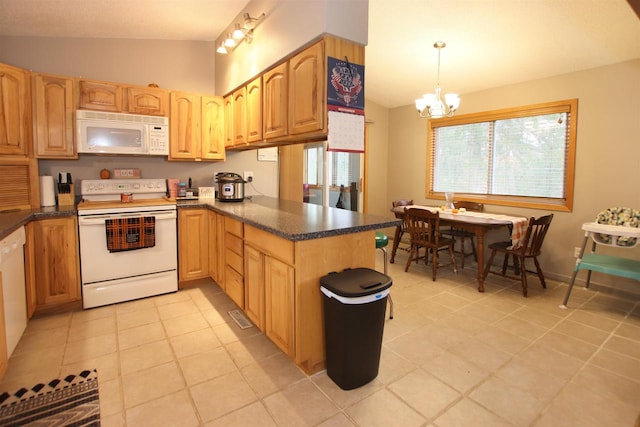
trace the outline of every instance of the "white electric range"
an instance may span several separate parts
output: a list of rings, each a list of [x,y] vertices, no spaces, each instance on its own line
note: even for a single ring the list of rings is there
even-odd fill
[[[84,309],[178,291],[177,263],[177,213],[175,201],[166,198],[167,186],[165,179],[110,179],[106,180],[81,180],[81,201],[78,205],[78,216],[83,304]],[[132,201],[121,202],[122,194]]]

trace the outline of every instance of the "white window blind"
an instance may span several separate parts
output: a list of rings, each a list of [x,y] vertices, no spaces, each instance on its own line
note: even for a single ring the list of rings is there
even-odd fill
[[[571,208],[573,193],[573,175],[575,155],[575,127],[577,100],[573,100],[457,117],[451,119],[430,120],[429,129],[428,167],[430,180],[427,190],[427,198],[446,192],[453,192],[489,202],[494,199],[503,204],[525,205],[530,202],[539,205],[550,204]]]

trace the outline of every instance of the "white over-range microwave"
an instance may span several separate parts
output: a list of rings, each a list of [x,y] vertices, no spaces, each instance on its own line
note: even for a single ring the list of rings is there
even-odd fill
[[[167,117],[82,110],[76,110],[77,153],[108,154],[149,155],[169,155],[169,125]]]

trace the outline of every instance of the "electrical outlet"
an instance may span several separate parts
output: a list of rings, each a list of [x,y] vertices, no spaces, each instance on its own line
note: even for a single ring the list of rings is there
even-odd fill
[[[244,171],[244,180],[247,182],[252,182],[253,180],[253,172],[251,171]]]
[[[580,255],[581,248],[579,247],[575,247],[574,250],[574,257],[578,258]]]

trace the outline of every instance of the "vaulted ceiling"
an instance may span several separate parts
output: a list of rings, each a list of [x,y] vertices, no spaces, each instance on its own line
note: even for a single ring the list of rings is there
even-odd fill
[[[423,93],[433,91],[436,78],[437,51],[433,47],[434,41],[443,40],[448,45],[441,53],[441,85],[444,92],[466,93],[640,58],[640,21],[632,6],[637,6],[637,0],[492,0],[369,0],[369,40],[366,50],[366,97],[386,107],[406,106]],[[214,41],[249,2],[240,0],[0,0],[0,35],[11,36],[81,37]]]

